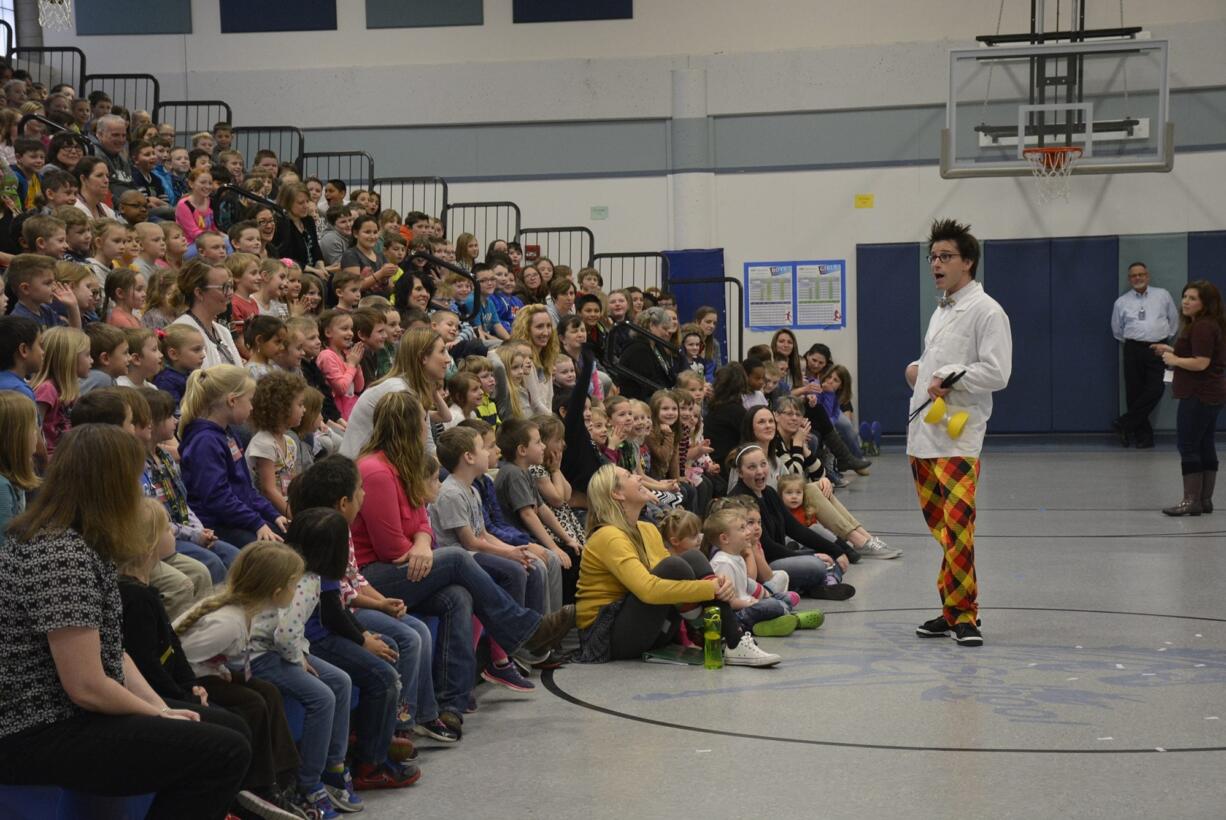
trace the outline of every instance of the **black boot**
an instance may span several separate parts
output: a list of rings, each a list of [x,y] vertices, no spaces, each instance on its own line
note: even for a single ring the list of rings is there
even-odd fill
[[[1211,470],[1202,473],[1201,505],[1203,514],[1209,514],[1213,512],[1213,507],[1212,498],[1215,486],[1217,471]]]
[[[843,472],[852,470],[861,475],[869,475],[868,468],[872,462],[862,458],[856,458],[836,430],[833,430],[822,436],[822,441],[834,456],[839,470]]]
[[[1204,472],[1183,474],[1183,499],[1180,503],[1162,510],[1164,514],[1175,517],[1184,516],[1200,516],[1203,510],[1201,500],[1202,496],[1203,480]]]

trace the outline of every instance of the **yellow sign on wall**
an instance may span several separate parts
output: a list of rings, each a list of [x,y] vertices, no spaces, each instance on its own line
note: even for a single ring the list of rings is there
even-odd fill
[[[854,207],[857,209],[870,209],[874,208],[875,202],[875,198],[873,194],[858,194],[854,196]]]

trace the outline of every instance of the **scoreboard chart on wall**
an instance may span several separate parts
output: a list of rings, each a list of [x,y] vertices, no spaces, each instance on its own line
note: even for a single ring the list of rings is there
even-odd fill
[[[795,313],[795,269],[793,264],[781,263],[745,263],[745,291],[747,300],[746,313],[750,328],[762,328],[789,327],[793,324]]]
[[[846,326],[845,282],[846,260],[792,260],[788,261],[748,262],[744,264],[746,314],[750,329],[772,330],[780,328],[809,329],[838,329]]]

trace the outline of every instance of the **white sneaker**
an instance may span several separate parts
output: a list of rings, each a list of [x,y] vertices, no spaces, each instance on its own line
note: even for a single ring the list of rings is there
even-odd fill
[[[876,536],[872,536],[864,545],[856,548],[861,557],[869,559],[892,559],[902,556],[902,551],[888,546],[883,540]]]
[[[724,647],[724,662],[730,666],[734,665],[756,667],[768,667],[776,665],[781,662],[781,656],[766,652],[757,645],[750,633],[746,632],[742,636],[741,640],[735,648]]]

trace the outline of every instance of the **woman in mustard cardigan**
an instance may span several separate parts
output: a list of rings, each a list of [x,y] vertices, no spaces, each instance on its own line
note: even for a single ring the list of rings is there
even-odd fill
[[[581,647],[579,661],[590,662],[637,659],[645,652],[676,640],[681,618],[700,623],[705,606],[717,605],[721,612],[725,662],[730,665],[769,666],[779,663],[780,657],[760,650],[749,633],[742,633],[727,602],[735,593],[726,578],[714,574],[706,558],[696,549],[670,557],[655,525],[638,520],[645,505],[655,499],[642,485],[642,477],[610,463],[598,469],[588,485],[588,541],[582,556],[576,599],[576,623],[580,631]]]

